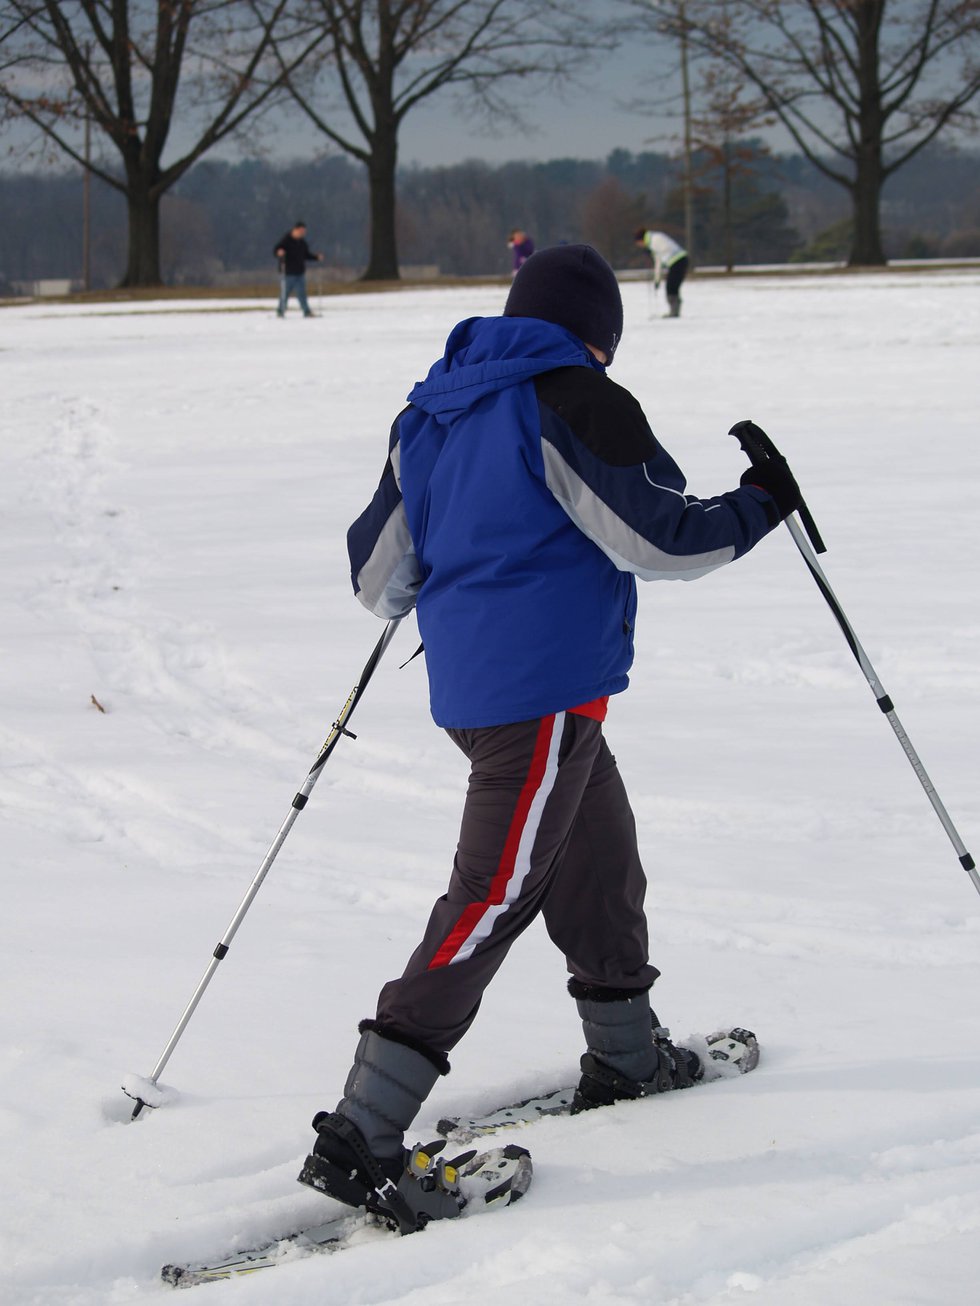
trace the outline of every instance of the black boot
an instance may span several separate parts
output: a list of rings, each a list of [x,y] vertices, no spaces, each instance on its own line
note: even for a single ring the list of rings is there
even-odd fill
[[[573,1113],[621,1100],[633,1099],[690,1086],[704,1075],[700,1060],[692,1050],[675,1047],[651,1010],[647,990],[630,992],[587,985],[573,979],[568,989],[576,999],[588,1049],[581,1059],[582,1076],[573,1101]]]
[[[443,1141],[405,1151],[404,1134],[440,1074],[449,1070],[445,1057],[378,1031],[372,1024],[365,1024],[343,1095],[334,1113],[319,1112],[313,1121],[318,1137],[298,1179],[346,1204],[365,1207],[393,1221],[403,1233],[421,1228],[428,1220],[458,1216],[462,1202],[455,1168],[437,1157]]]
[[[696,1053],[689,1049],[674,1047],[665,1036],[668,1031],[660,1030],[661,1037],[656,1042],[657,1064],[654,1074],[646,1080],[634,1080],[606,1065],[589,1053],[583,1054],[580,1062],[582,1074],[573,1099],[572,1114],[624,1100],[633,1100],[672,1090],[692,1086],[702,1078],[703,1069]]]
[[[403,1148],[397,1157],[379,1158],[372,1153],[359,1129],[342,1114],[321,1112],[312,1121],[319,1136],[298,1177],[299,1181],[348,1205],[362,1207],[381,1216],[404,1234],[422,1229],[431,1220],[457,1217],[464,1204],[456,1166],[437,1155],[446,1144],[442,1139],[426,1146],[416,1145],[410,1153]]]

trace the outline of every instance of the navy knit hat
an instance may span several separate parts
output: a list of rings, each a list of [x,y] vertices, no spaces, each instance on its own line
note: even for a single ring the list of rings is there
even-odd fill
[[[504,310],[504,316],[538,318],[565,327],[585,342],[603,351],[611,364],[623,327],[623,307],[618,283],[610,265],[588,244],[554,246],[541,250],[529,257],[516,274]]]

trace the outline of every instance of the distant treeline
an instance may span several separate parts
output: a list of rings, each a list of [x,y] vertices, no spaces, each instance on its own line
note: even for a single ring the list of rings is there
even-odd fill
[[[539,247],[561,241],[589,240],[618,267],[643,264],[631,241],[634,227],[650,221],[684,239],[684,212],[680,160],[672,155],[616,149],[603,161],[569,159],[490,165],[477,160],[447,167],[413,167],[400,174],[398,221],[402,267],[462,276],[505,274],[510,266],[506,237],[514,226],[529,230]],[[367,259],[368,190],[364,168],[342,156],[326,158],[277,166],[265,161],[203,161],[165,198],[163,206],[163,274],[172,284],[227,284],[275,276],[273,245],[298,217],[308,222],[310,241],[334,275],[355,277]],[[722,171],[697,160],[694,245],[696,264],[751,264],[847,257],[847,196],[800,156],[777,156],[743,141],[730,177],[730,200],[726,212]],[[937,147],[921,154],[898,172],[886,187],[883,220],[888,257],[980,256],[980,157]],[[82,180],[78,173],[0,174],[0,289],[43,278],[82,278]],[[117,284],[125,267],[126,218],[123,197],[102,182],[91,183],[91,278],[94,288]]]

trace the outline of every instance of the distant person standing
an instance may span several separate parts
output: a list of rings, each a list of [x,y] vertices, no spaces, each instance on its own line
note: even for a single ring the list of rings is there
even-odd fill
[[[277,312],[277,317],[284,318],[290,294],[295,294],[304,317],[309,318],[313,316],[308,303],[305,282],[306,266],[308,262],[322,261],[323,254],[311,252],[306,240],[307,227],[304,221],[297,221],[288,234],[279,241],[275,249],[275,254],[280,263],[281,279],[280,297]]]
[[[512,250],[513,260],[512,275],[515,275],[520,268],[534,252],[535,246],[530,236],[523,229],[513,229],[508,240],[508,246]]]
[[[658,288],[664,272],[666,272],[666,294],[668,305],[668,317],[679,317],[681,308],[680,289],[689,268],[688,253],[665,232],[639,227],[634,234],[635,243],[645,248],[653,260],[654,289]]]

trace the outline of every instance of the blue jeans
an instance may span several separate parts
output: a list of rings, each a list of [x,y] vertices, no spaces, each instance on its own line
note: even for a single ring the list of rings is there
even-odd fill
[[[305,284],[305,274],[293,275],[282,275],[280,297],[277,313],[280,317],[285,314],[288,301],[291,294],[295,294],[304,316],[312,316],[307,299]]]

